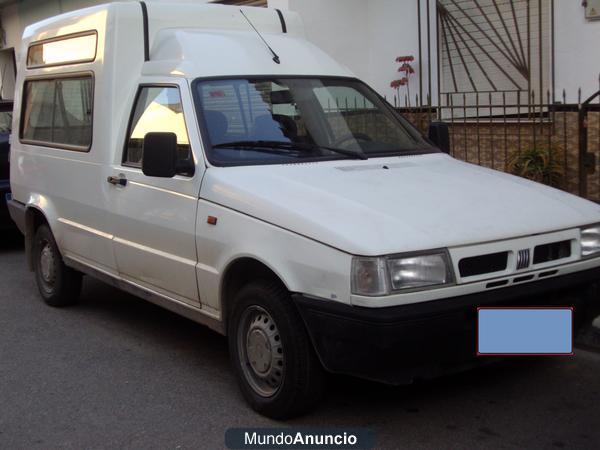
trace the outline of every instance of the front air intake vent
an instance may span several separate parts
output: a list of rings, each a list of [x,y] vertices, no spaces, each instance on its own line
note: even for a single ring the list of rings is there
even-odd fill
[[[570,257],[571,255],[571,242],[568,240],[535,246],[534,253],[533,263],[538,264],[557,260]]]
[[[461,259],[459,263],[459,271],[462,278],[491,273],[507,270],[508,252],[501,252],[497,253],[475,256]]]

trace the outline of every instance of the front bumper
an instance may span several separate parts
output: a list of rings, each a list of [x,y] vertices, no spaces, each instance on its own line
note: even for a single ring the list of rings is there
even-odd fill
[[[318,356],[326,370],[335,373],[341,373],[393,384],[407,384],[419,378],[430,378],[446,373],[462,370],[480,363],[492,361],[490,357],[475,357],[477,306],[572,306],[574,310],[574,326],[576,330],[600,312],[600,299],[596,282],[600,281],[600,267],[541,281],[452,298],[383,308],[365,308],[312,298],[296,294],[293,298],[307,327]]]

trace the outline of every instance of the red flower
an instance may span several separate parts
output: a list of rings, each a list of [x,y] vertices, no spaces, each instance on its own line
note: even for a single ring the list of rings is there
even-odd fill
[[[414,70],[411,65],[405,62],[399,67],[398,72],[405,72],[410,74],[414,73]]]
[[[408,80],[405,76],[404,78],[398,79],[391,82],[390,87],[396,89],[397,89],[401,86],[403,86],[407,84]]]
[[[402,78],[395,80],[390,83],[390,87],[399,91],[401,86],[406,86],[407,91],[407,95],[410,96],[409,87],[409,79],[410,75],[415,73],[415,71],[411,65],[410,62],[414,61],[414,56],[410,55],[403,56],[398,56],[395,61],[401,64],[397,71],[403,74]]]

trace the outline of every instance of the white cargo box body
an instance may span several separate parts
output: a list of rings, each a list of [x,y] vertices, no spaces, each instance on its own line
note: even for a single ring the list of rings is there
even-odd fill
[[[301,21],[296,14],[261,8],[234,8],[221,5],[149,2],[143,6],[138,2],[116,2],[61,15],[30,26],[25,30],[20,65],[27,68],[27,48],[32,44],[94,31],[97,35],[97,48],[94,62],[52,65],[19,71],[16,98],[23,98],[23,80],[92,73],[94,86],[93,138],[89,152],[65,152],[52,148],[24,145],[17,166],[20,170],[12,178],[14,197],[26,199],[29,204],[44,204],[44,212],[54,224],[53,231],[65,254],[92,265],[113,276],[118,276],[116,259],[110,244],[126,245],[110,231],[113,227],[106,211],[106,202],[114,190],[105,181],[121,163],[122,146],[138,87],[144,84],[178,84],[181,89],[190,140],[195,141],[194,156],[199,164],[195,179],[180,183],[180,194],[197,199],[206,160],[196,125],[195,109],[187,86],[195,79],[222,76],[287,75],[352,76],[351,72],[304,39]],[[196,277],[196,250],[184,239],[170,247],[176,259],[185,258],[186,281]],[[220,280],[214,279],[215,269],[210,269],[207,276],[212,279],[202,284],[210,287],[204,297],[204,312],[219,317],[218,292]],[[186,304],[199,304],[195,283],[177,293],[177,299]],[[244,13],[277,53],[282,56],[280,65],[273,62],[268,50],[240,11]],[[25,177],[25,173],[35,172],[37,167],[44,167],[45,177]],[[157,185],[169,191],[174,180],[158,180]],[[144,36],[144,17],[147,18],[148,44],[147,61]],[[19,124],[21,102],[15,104],[15,127]],[[163,281],[151,277],[153,284],[160,292]],[[49,187],[46,182],[59,179],[69,180]],[[166,279],[168,271],[156,266],[154,271],[163,273]],[[170,264],[171,258],[165,258],[161,263]],[[86,259],[88,254],[94,255],[93,262]],[[65,159],[55,159],[59,155],[66,155]],[[52,198],[44,198],[52,190]]]
[[[305,39],[299,16],[277,10],[188,3],[117,2],[58,16],[27,27],[19,61],[11,156],[11,216],[25,235],[28,259],[44,301],[58,307],[76,302],[84,272],[228,335],[233,364],[245,397],[256,410],[275,418],[301,413],[318,397],[323,369],[391,383],[404,383],[451,367],[473,365],[476,308],[480,306],[573,306],[577,327],[600,306],[600,206],[558,190],[503,173],[457,161],[424,138],[383,99],[348,70]]]

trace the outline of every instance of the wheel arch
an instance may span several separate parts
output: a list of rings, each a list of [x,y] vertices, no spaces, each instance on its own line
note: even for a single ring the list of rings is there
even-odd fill
[[[274,281],[280,283],[282,287],[289,291],[290,290],[284,279],[278,272],[263,261],[251,256],[241,256],[229,262],[225,269],[221,278],[220,287],[220,302],[222,322],[225,333],[227,332],[229,314],[236,294],[242,287],[251,282],[257,280]]]
[[[33,271],[33,243],[36,231],[38,227],[45,224],[52,230],[50,223],[43,210],[36,205],[28,205],[25,214],[25,232],[24,236],[26,255],[26,260],[29,270]]]

